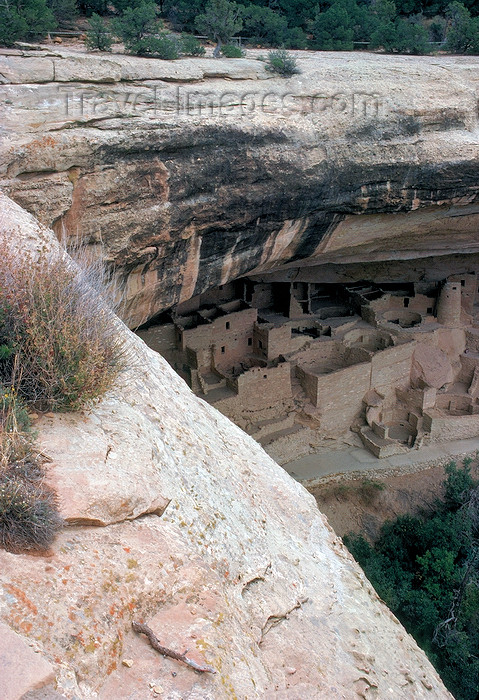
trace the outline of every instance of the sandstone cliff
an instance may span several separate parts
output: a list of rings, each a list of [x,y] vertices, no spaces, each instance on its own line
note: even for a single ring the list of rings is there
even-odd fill
[[[48,50],[38,51],[4,51],[0,56],[1,112],[0,187],[44,223],[102,244],[124,278],[132,326],[179,302],[240,275],[296,264],[321,264],[327,279],[390,279],[396,275],[432,275],[442,266],[460,272],[477,267],[478,173],[478,59],[474,57],[415,57],[356,54],[300,53],[301,74],[287,80],[270,77],[259,60],[186,59],[171,63],[116,55],[104,57]],[[407,262],[396,269],[389,261]]]
[[[13,555],[0,550],[1,694],[3,700],[18,698],[28,689],[51,684],[46,697],[143,699],[156,696],[173,700],[218,700],[222,698],[321,700],[337,698],[451,698],[425,656],[378,597],[317,508],[314,499],[265,454],[261,447],[214,409],[195,397],[168,365],[119,323],[132,362],[117,388],[88,414],[44,416],[37,424],[41,446],[53,459],[48,476],[58,491],[63,514],[70,523],[47,556]],[[0,195],[0,232],[7,232],[17,253],[57,245],[51,231],[39,228],[33,218],[4,195]],[[199,675],[176,661],[157,655],[131,628],[131,619],[147,621],[166,645],[212,665],[218,673]],[[130,658],[131,667],[121,664]]]

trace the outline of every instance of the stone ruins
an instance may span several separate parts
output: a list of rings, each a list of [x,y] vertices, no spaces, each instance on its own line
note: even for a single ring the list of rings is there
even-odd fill
[[[298,281],[268,282],[266,276],[245,278],[220,286],[177,306],[164,321],[138,333],[154,350],[160,351],[196,394],[208,401],[264,445],[311,428],[322,438],[337,439],[351,431],[359,435],[365,447],[379,459],[430,443],[479,436],[479,324],[476,274],[449,276],[444,282],[324,284]]]

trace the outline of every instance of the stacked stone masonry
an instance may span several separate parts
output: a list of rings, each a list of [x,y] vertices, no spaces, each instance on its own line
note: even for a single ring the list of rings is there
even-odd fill
[[[307,426],[322,437],[336,438],[352,430],[359,434],[364,445],[379,458],[416,448],[430,442],[479,436],[479,318],[476,314],[477,276],[469,273],[447,277],[443,282],[379,285],[374,283],[334,284],[306,281],[268,281],[268,275],[238,280],[196,296],[172,309],[166,322],[138,331],[148,344],[163,354],[196,392],[260,440],[278,438]]]

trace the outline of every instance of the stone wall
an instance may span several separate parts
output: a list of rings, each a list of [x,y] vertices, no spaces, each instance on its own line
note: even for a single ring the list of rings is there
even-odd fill
[[[386,396],[394,394],[396,388],[405,388],[409,384],[412,356],[415,346],[415,342],[406,343],[406,344],[390,347],[374,355],[371,361],[371,375],[370,384],[371,388],[375,388],[378,392]]]
[[[318,403],[318,375],[314,374],[306,369],[296,364],[295,370],[295,374],[308,398],[315,407]]]
[[[273,360],[282,354],[286,354],[294,350],[297,345],[296,338],[292,338],[291,326],[283,325],[279,327],[274,327],[269,330],[268,337],[268,359]]]
[[[434,411],[430,411],[424,414],[424,429],[430,433],[432,442],[443,442],[451,440],[461,440],[476,437],[479,433],[479,415],[444,416]]]
[[[243,309],[215,319],[210,323],[206,323],[193,328],[186,328],[183,332],[183,346],[199,351],[213,347],[213,366],[219,369],[226,369],[243,360],[253,352],[253,331],[257,316],[257,309]],[[198,369],[207,371],[211,369],[211,363],[207,362],[206,366],[199,365]]]
[[[469,385],[473,379],[474,373],[477,367],[479,367],[479,356],[475,356],[470,354],[464,354],[460,356],[461,368],[458,378],[457,377],[458,381]]]
[[[289,363],[281,363],[276,367],[264,368],[255,366],[229,382],[236,392],[243,405],[248,407],[250,411],[263,409],[278,404],[283,400],[291,399],[291,372]]]
[[[337,435],[348,430],[355,419],[359,416],[363,409],[362,400],[370,386],[370,364],[364,363],[342,369],[329,375],[322,375],[317,378],[317,405],[321,412],[321,431],[327,435],[332,434]]]

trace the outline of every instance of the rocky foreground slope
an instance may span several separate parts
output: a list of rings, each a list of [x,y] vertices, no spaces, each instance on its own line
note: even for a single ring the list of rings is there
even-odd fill
[[[13,555],[0,550],[0,697],[11,700],[37,687],[28,698],[164,698],[170,700],[218,700],[222,698],[321,700],[340,698],[451,698],[426,657],[380,600],[315,505],[314,499],[265,454],[259,445],[211,407],[195,397],[164,360],[121,324],[117,325],[132,359],[116,390],[87,414],[43,416],[37,423],[40,445],[52,459],[48,477],[58,490],[62,511],[70,525],[59,535],[52,551],[42,556]],[[56,246],[54,236],[3,194],[0,198],[0,234],[6,233],[17,254]],[[132,619],[147,622],[167,646],[213,666],[217,674],[199,674],[178,662],[158,655],[131,628]]]
[[[436,256],[430,266],[435,269],[446,256],[448,273],[469,270],[466,255],[477,267],[479,167],[478,96],[478,57],[414,57],[300,52],[301,74],[288,80],[272,77],[258,60],[185,59],[170,63],[117,55],[103,57],[47,48],[36,51],[9,50],[0,54],[0,188],[46,224],[104,246],[108,258],[116,263],[124,280],[132,326],[179,302],[247,273],[271,270],[287,264],[362,264],[346,273],[346,279],[375,279],[377,262],[421,260]],[[382,281],[390,280],[395,271],[382,269]]]

